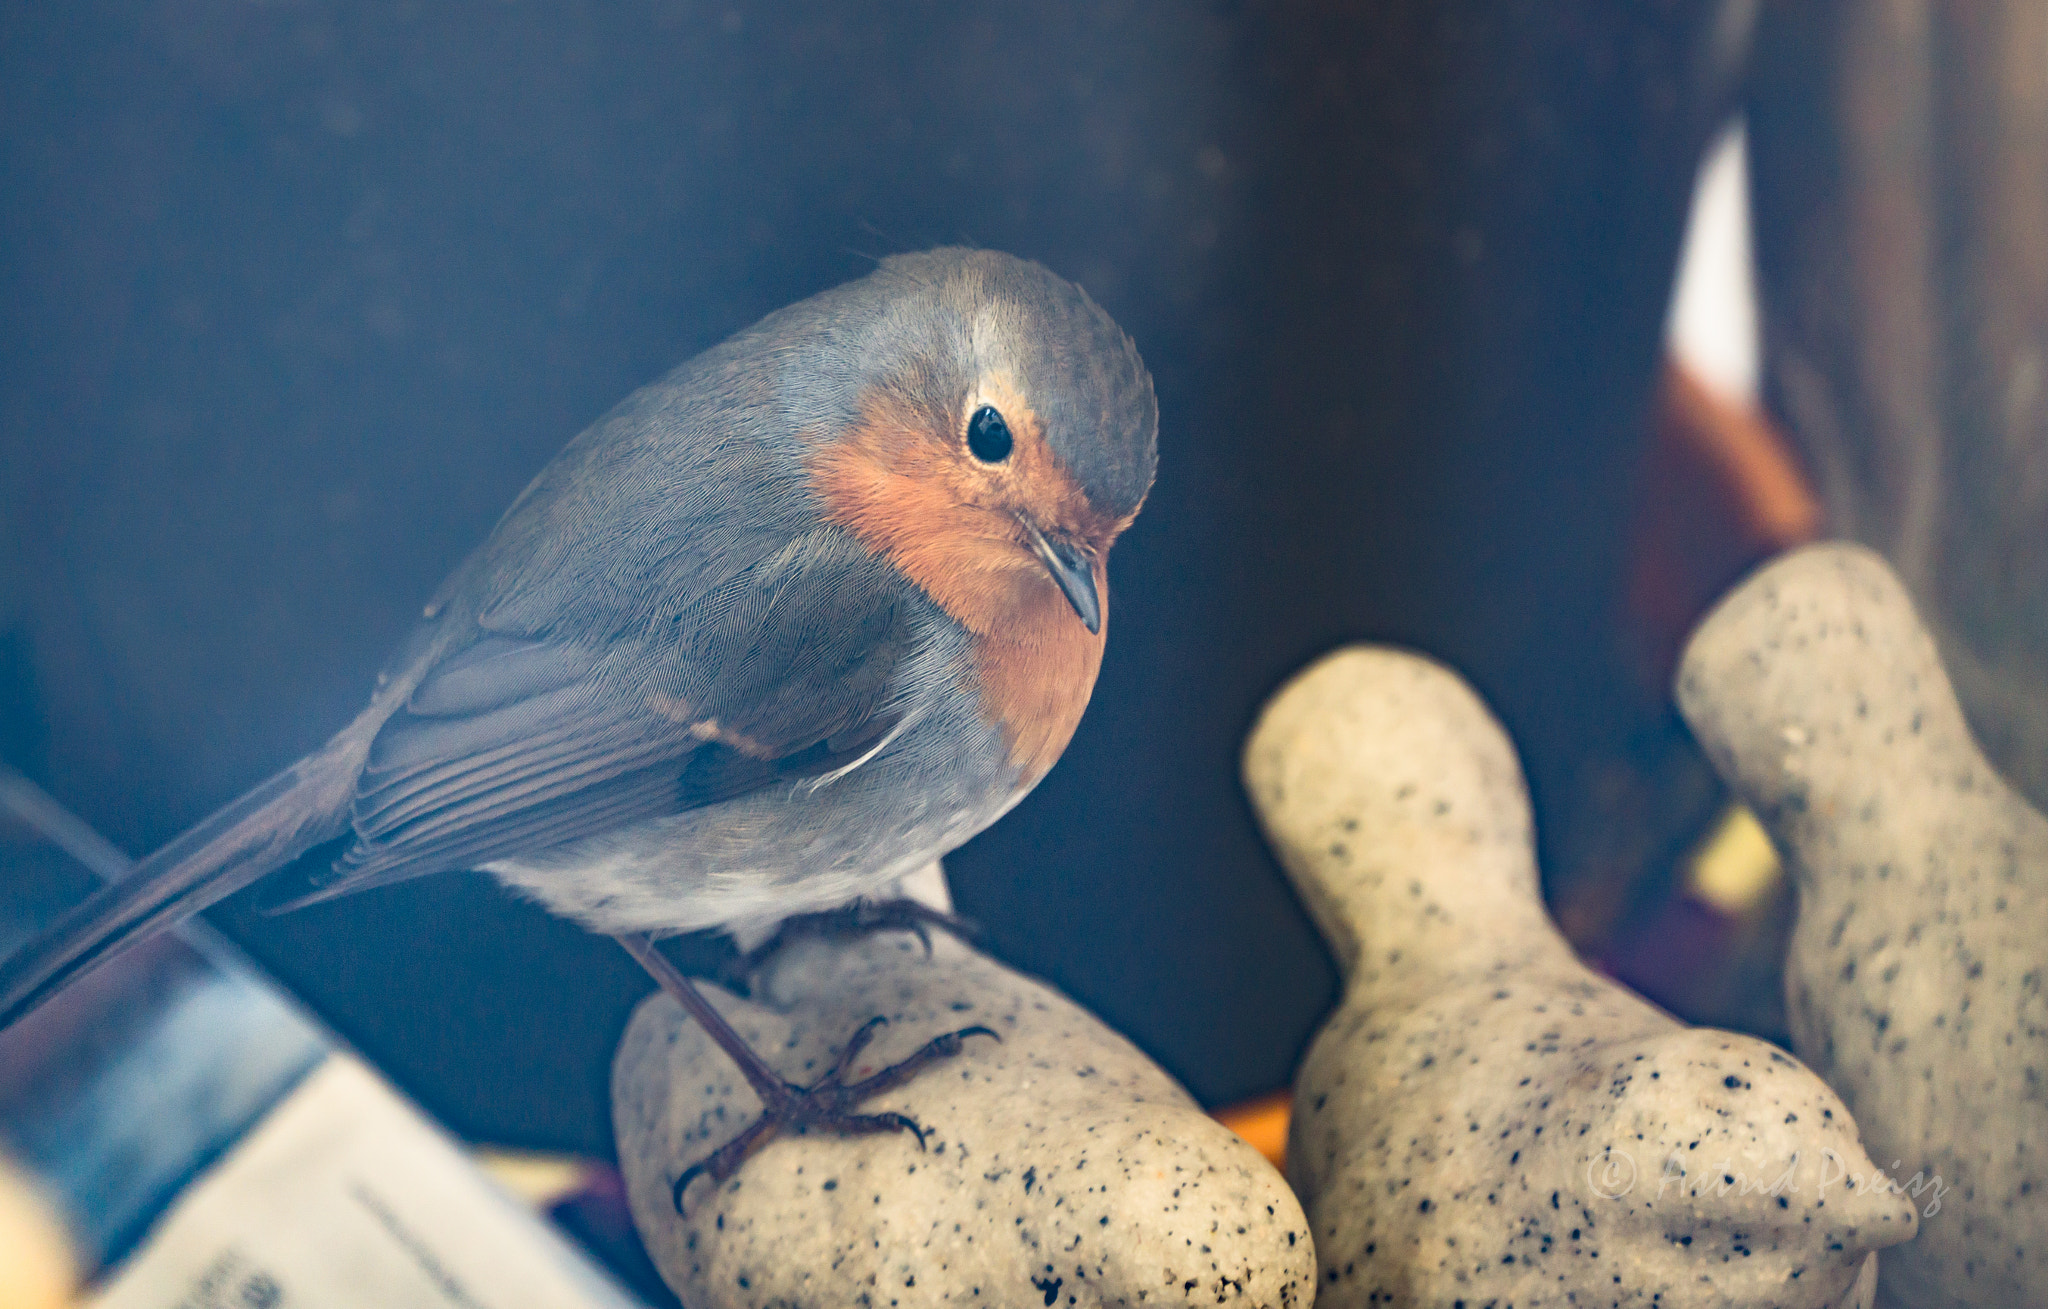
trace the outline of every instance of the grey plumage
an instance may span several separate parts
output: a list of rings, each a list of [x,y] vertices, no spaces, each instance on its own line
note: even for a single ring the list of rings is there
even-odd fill
[[[516,500],[486,541],[441,587],[360,717],[331,742],[151,857],[0,968],[0,1025],[10,1021],[108,951],[214,902],[331,839],[352,838],[315,899],[446,869],[480,867],[599,931],[673,931],[725,924],[749,935],[788,914],[845,903],[968,838],[1028,789],[975,697],[969,633],[918,586],[822,515],[806,459],[847,431],[878,384],[938,409],[961,401],[977,368],[1005,366],[1040,396],[1046,441],[1093,503],[1113,516],[1134,512],[1151,483],[1157,414],[1149,377],[1129,340],[1080,290],[1035,265],[993,252],[941,250],[887,260],[871,275],[780,311],[634,394],[573,441]]]

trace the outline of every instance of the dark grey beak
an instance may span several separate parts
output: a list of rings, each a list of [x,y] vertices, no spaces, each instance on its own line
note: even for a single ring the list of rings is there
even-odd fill
[[[1028,519],[1019,517],[1035,553],[1091,634],[1100,634],[1102,613],[1100,600],[1095,584],[1091,559],[1070,543],[1049,537]]]

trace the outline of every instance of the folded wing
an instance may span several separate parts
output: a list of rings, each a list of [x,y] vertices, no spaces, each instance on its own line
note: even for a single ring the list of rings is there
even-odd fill
[[[555,633],[508,630],[485,617],[471,643],[441,658],[376,736],[358,782],[352,815],[356,839],[325,884],[300,904],[383,883],[539,851],[648,819],[717,804],[771,785],[826,776],[864,762],[912,710],[906,680],[920,620],[918,598],[891,570],[834,530],[803,535],[649,629],[616,637],[596,649]]]

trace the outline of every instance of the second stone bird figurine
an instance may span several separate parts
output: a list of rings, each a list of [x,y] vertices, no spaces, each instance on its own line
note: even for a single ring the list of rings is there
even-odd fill
[[[1844,1094],[1877,1156],[1911,1181],[1924,1216],[1917,1239],[1885,1257],[1884,1303],[1915,1309],[1989,1309],[2048,1305],[2048,822],[2014,791],[1979,751],[1931,640],[1902,584],[1880,557],[1860,547],[1827,543],[1775,561],[1725,598],[1693,636],[1679,671],[1679,704],[1715,765],[1767,824],[1798,890],[1798,915],[1787,966],[1788,1008],[1796,1050]]]
[[[1244,778],[1265,833],[1336,955],[1345,980],[1339,1007],[1318,1033],[1296,1081],[1287,1170],[1311,1220],[1324,1309],[1533,1305],[1826,1309],[1869,1306],[1877,1269],[1874,1251],[1912,1236],[1917,1213],[1867,1157],[1844,1103],[1797,1061],[1755,1037],[1687,1027],[1582,964],[1549,920],[1540,897],[1526,792],[1510,742],[1471,690],[1439,664],[1395,650],[1359,647],[1329,655],[1280,689],[1261,714],[1244,751]]]
[[[478,868],[658,964],[643,934],[721,927],[752,939],[789,916],[846,906],[959,845],[1012,807],[1060,757],[1089,700],[1103,650],[1109,547],[1137,514],[1155,475],[1157,413],[1151,380],[1131,341],[1081,289],[1037,265],[992,251],[946,249],[885,259],[872,274],[777,312],[626,399],[549,464],[435,596],[360,715],[329,742],[149,857],[0,969],[0,1027],[110,951],[168,926],[325,845],[319,899],[446,870]],[[768,1088],[770,1116],[812,1127],[875,1130],[876,1120],[780,1083],[752,1051],[715,1026],[726,1053]],[[664,979],[699,1019],[716,1017],[686,980]]]

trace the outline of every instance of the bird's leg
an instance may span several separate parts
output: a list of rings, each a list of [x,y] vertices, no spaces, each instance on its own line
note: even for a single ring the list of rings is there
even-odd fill
[[[846,1081],[856,1061],[886,1018],[873,1017],[849,1038],[830,1071],[808,1088],[787,1082],[755,1052],[704,997],[657,949],[649,936],[622,935],[615,938],[686,1011],[738,1067],[763,1104],[763,1114],[738,1137],[684,1170],[672,1185],[672,1200],[679,1215],[687,1188],[700,1174],[710,1176],[715,1184],[732,1177],[747,1157],[780,1128],[803,1132],[813,1128],[848,1136],[904,1131],[914,1134],[923,1149],[926,1130],[908,1116],[893,1112],[862,1114],[853,1111],[868,1098],[902,1085],[925,1067],[958,1053],[967,1037],[980,1034],[1001,1040],[992,1029],[976,1025],[938,1036],[904,1059],[859,1081]]]
[[[930,928],[937,928],[969,943],[980,937],[980,927],[969,920],[908,897],[874,902],[860,901],[837,909],[799,915],[784,920],[767,940],[739,956],[731,966],[733,976],[743,980],[752,979],[775,954],[798,939],[809,937],[859,936],[879,931],[906,931],[918,936],[929,956],[931,949]]]

